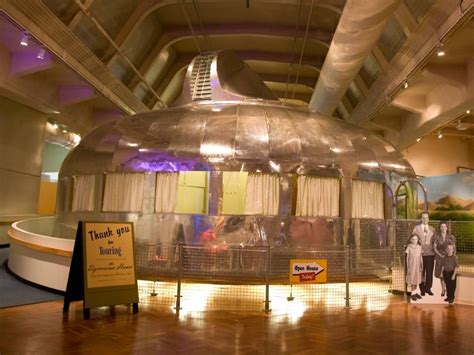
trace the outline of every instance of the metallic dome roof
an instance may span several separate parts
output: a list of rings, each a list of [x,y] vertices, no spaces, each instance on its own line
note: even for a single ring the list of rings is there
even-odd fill
[[[119,172],[215,170],[309,174],[328,176],[349,176],[386,181],[385,173],[395,173],[402,177],[415,177],[413,170],[391,144],[369,131],[342,121],[276,101],[263,83],[246,65],[231,52],[221,51],[204,54],[195,58],[189,67],[181,95],[176,102],[179,106],[148,113],[126,117],[100,127],[87,136],[68,156],[63,164],[61,172],[63,176],[81,174],[95,174],[105,172]]]

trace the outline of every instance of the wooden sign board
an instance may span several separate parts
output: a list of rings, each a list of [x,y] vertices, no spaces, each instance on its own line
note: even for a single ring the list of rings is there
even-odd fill
[[[65,297],[63,311],[68,311],[70,301],[83,300],[84,318],[88,319],[90,315],[90,308],[103,306],[132,303],[134,313],[138,312],[138,291],[135,268],[133,224],[128,222],[79,222]]]
[[[290,259],[290,267],[289,278],[290,284],[307,283],[323,283],[327,282],[327,259],[319,259],[315,260],[311,259]]]

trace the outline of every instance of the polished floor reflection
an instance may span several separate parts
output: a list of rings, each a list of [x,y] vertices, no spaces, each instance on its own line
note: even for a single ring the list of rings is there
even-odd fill
[[[135,315],[126,306],[92,309],[91,320],[82,320],[82,303],[74,302],[68,315],[63,316],[61,300],[40,304],[0,309],[0,354],[48,354],[65,353],[70,354],[147,353],[166,354],[170,353],[193,354],[277,354],[281,353],[296,354],[344,353],[359,354],[474,354],[474,336],[472,322],[474,318],[474,306],[458,305],[453,306],[433,305],[412,306],[398,301],[390,303],[384,310],[369,312],[363,308],[333,311],[313,309],[297,315],[244,311],[211,311],[175,314],[170,308],[141,305],[140,312]]]

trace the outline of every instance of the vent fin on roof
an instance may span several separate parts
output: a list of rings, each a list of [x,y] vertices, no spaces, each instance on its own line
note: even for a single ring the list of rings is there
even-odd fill
[[[212,99],[212,93],[210,79],[211,81],[211,65],[215,55],[211,54],[212,55],[204,55],[196,57],[193,65],[191,74],[190,83],[191,97],[193,101],[210,100]]]
[[[195,57],[189,65],[183,85],[183,89],[179,98],[174,102],[173,106],[177,106],[189,104],[194,102],[211,101],[242,101],[250,99],[278,100],[276,96],[272,93],[257,74],[251,70],[249,66],[234,53],[226,50],[221,51],[207,52]]]

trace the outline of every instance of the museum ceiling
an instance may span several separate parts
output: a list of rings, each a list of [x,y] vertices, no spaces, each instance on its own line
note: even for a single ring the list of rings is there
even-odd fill
[[[0,94],[45,112],[54,120],[83,135],[103,122],[125,115],[162,109],[172,104],[181,91],[185,71],[192,58],[198,54],[221,49],[232,49],[250,66],[281,101],[310,108],[376,131],[400,148],[406,148],[427,135],[440,133],[463,139],[474,139],[474,0],[185,0],[35,0],[27,1],[1,0],[0,30]],[[28,47],[21,44],[22,37],[27,37]]]

